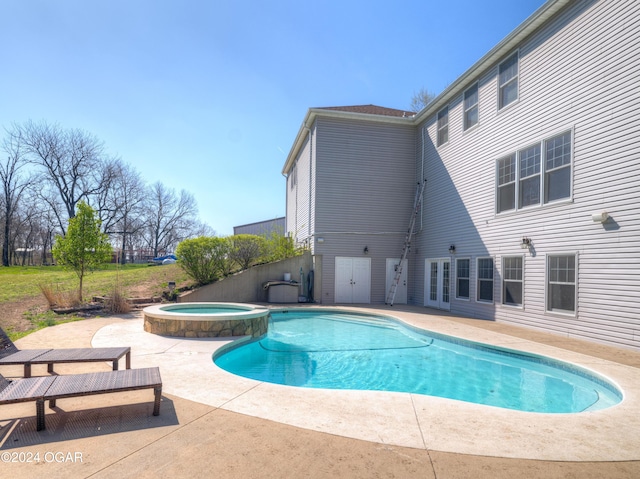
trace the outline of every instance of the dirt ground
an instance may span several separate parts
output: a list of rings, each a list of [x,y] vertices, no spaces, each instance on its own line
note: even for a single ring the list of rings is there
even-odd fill
[[[32,323],[28,320],[25,314],[29,311],[36,313],[44,313],[48,308],[48,304],[44,297],[34,297],[19,301],[0,303],[0,325],[5,331],[12,330],[17,332],[26,331],[33,327]]]
[[[29,321],[27,313],[37,314],[46,312],[50,307],[43,295],[39,295],[17,301],[0,303],[0,326],[5,330],[20,332],[29,330],[33,328],[33,324]],[[146,282],[141,282],[131,287],[127,287],[127,296],[131,298],[144,298],[151,297],[157,289],[158,281],[153,280]],[[99,314],[104,315],[104,313]]]

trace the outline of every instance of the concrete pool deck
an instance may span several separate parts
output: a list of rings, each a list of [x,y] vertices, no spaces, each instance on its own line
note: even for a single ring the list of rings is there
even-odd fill
[[[73,465],[84,472],[79,476],[63,474],[59,464],[42,465],[10,464],[24,477],[37,471],[61,472],[60,477],[83,477],[96,473],[98,477],[118,477],[173,470],[177,477],[207,477],[204,467],[213,464],[224,468],[219,477],[248,476],[254,467],[259,476],[295,477],[304,463],[317,463],[315,477],[346,475],[357,477],[388,475],[398,477],[511,477],[526,469],[528,477],[629,477],[640,476],[640,353],[546,334],[502,324],[435,314],[423,308],[395,306],[391,307],[348,308],[366,312],[385,313],[422,328],[513,349],[540,354],[582,365],[612,379],[626,392],[622,404],[603,411],[566,415],[536,414],[513,411],[412,394],[362,391],[334,391],[286,387],[236,377],[212,365],[211,354],[230,340],[167,338],[143,332],[141,316],[94,319],[47,328],[24,338],[17,343],[23,348],[47,345],[64,348],[91,343],[94,347],[131,345],[133,367],[161,366],[164,399],[159,418],[148,415],[151,399],[143,394],[118,394],[59,401],[65,412],[48,410],[46,433],[35,433],[35,406],[31,403],[0,407],[0,452],[29,451],[44,447],[60,450],[81,447],[92,457],[90,464]],[[60,372],[87,371],[87,365],[71,365]],[[0,372],[8,376],[9,366]],[[134,417],[126,419],[122,410]],[[206,457],[201,457],[206,444]]]

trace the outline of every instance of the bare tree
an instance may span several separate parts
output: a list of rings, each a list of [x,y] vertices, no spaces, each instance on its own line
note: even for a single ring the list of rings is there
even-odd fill
[[[104,231],[113,237],[117,236],[121,241],[121,264],[126,262],[126,252],[127,238],[142,229],[144,225],[140,219],[143,211],[146,189],[145,185],[139,174],[134,168],[120,160],[116,160],[111,163],[112,177],[108,187],[104,189],[104,202],[100,210]]]
[[[424,108],[435,98],[435,94],[431,93],[424,86],[421,89],[414,93],[411,100],[410,107],[409,107],[411,111],[418,112]]]
[[[12,225],[16,211],[20,204],[21,199],[24,193],[31,183],[32,178],[25,169],[27,165],[24,145],[19,132],[9,132],[3,141],[2,150],[7,156],[6,162],[0,161],[0,181],[2,188],[2,211],[3,227],[2,266],[10,266],[10,260],[9,256],[12,230]]]
[[[77,204],[83,200],[94,209],[112,243],[122,245],[122,262],[126,258],[125,250],[147,249],[146,256],[152,251],[154,255],[175,249],[177,243],[196,234],[214,234],[211,228],[197,219],[197,205],[193,196],[185,190],[178,193],[160,183],[148,187],[137,171],[120,159],[107,156],[103,143],[91,134],[79,129],[66,129],[52,123],[28,121],[22,124],[13,124],[0,145],[0,156],[3,149],[8,155],[7,163],[0,161],[0,184],[4,187],[0,194],[0,242],[3,246],[3,264],[12,264],[17,248],[23,252],[33,250],[42,251],[41,263],[49,262],[53,237],[58,234],[65,235],[69,219],[75,217]],[[23,261],[32,260],[23,256]]]
[[[60,228],[65,231],[66,219],[74,217],[77,203],[83,199],[89,202],[89,197],[95,194],[105,187],[105,182],[108,177],[104,175],[102,159],[104,154],[103,143],[90,133],[77,129],[63,129],[58,125],[51,125],[45,122],[35,123],[30,121],[16,128],[21,136],[26,150],[32,162],[41,168],[44,182],[59,197],[60,202],[54,201],[50,191],[44,188],[42,197],[56,212]],[[60,204],[64,207],[64,211],[57,211]]]
[[[103,186],[90,199],[90,205],[98,215],[98,218],[101,222],[103,231],[107,233],[113,228],[118,212],[118,203],[116,199],[118,195],[118,181],[122,164],[119,158],[110,158],[101,162],[99,176],[100,174],[100,182]]]
[[[40,226],[39,217],[39,212],[28,204],[24,205],[22,203],[16,215],[17,219],[14,229],[14,234],[12,238],[11,252],[13,255],[13,262],[10,258],[10,263],[25,266],[26,264],[33,265],[35,259],[33,255],[37,248],[37,243],[39,239]]]
[[[56,216],[54,211],[47,206],[38,208],[38,217],[37,217],[39,226],[38,231],[38,237],[42,254],[41,261],[42,264],[49,264],[49,260],[53,261],[53,257],[51,251],[56,234],[62,233],[62,230],[58,230],[55,223]]]
[[[191,236],[197,225],[197,207],[194,197],[183,189],[177,196],[175,190],[165,187],[161,182],[156,182],[149,188],[145,211],[145,227],[147,244],[153,251],[153,256],[158,256],[159,251],[167,251],[176,247],[179,242]]]
[[[193,226],[190,236],[194,237],[207,236],[216,236],[216,232],[209,224],[202,222],[196,222]]]

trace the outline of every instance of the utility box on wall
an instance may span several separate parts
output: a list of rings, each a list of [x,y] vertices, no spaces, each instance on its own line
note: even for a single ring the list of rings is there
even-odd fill
[[[299,283],[283,282],[270,282],[268,286],[268,303],[297,303],[298,299]]]

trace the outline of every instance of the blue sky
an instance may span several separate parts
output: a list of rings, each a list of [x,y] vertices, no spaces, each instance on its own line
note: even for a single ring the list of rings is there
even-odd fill
[[[0,126],[7,128],[14,122],[45,120],[69,128],[82,128],[104,141],[109,153],[134,166],[148,183],[159,181],[176,190],[189,190],[198,202],[200,217],[220,235],[232,234],[233,226],[285,216],[285,181],[280,172],[308,107],[372,104],[407,110],[413,93],[424,87],[437,94],[543,4],[544,0],[408,0],[386,1],[332,0],[307,2],[288,0],[54,0],[0,0]]]

